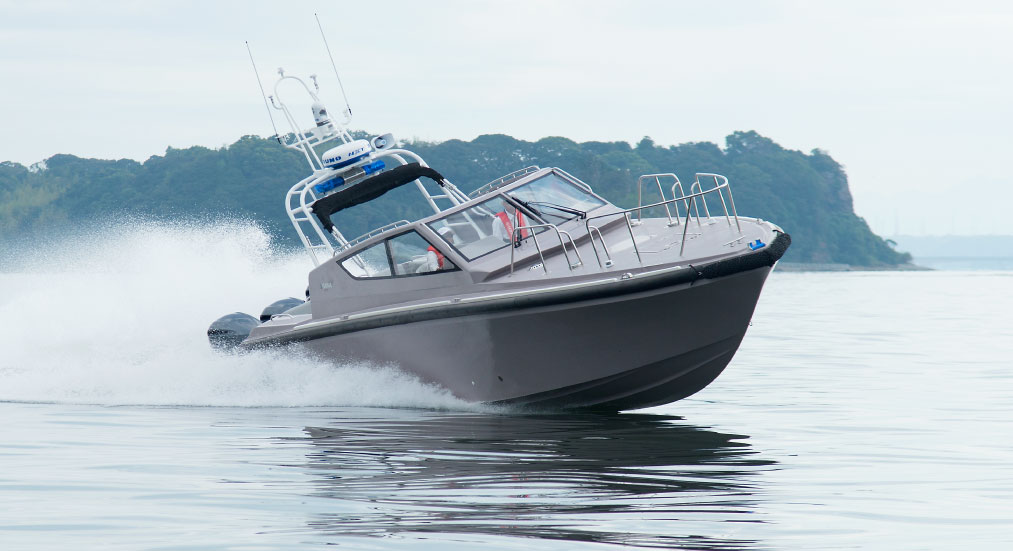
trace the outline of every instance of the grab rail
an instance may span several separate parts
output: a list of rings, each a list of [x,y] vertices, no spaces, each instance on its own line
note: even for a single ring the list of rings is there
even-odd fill
[[[609,267],[613,264],[612,258],[599,227],[591,225],[589,221],[610,216],[623,215],[638,261],[642,264],[642,260],[639,249],[637,246],[630,215],[632,211],[638,209],[628,209],[607,214],[590,217],[585,220],[585,228],[588,234],[590,243],[595,254],[600,268]],[[597,232],[606,256],[606,263],[603,265],[595,243],[592,228]],[[646,208],[659,205],[659,204],[648,205]]]
[[[526,175],[540,170],[540,166],[532,165],[510,173],[494,180],[480,187],[468,194],[468,198],[475,198],[516,180]]]
[[[334,255],[336,255],[349,249],[360,243],[373,237],[400,227],[411,224],[408,220],[399,220],[399,221],[388,224],[372,230],[358,237],[339,245],[335,250]]]
[[[591,225],[587,226],[591,244],[594,251],[600,267],[601,269],[602,265],[594,240],[593,232],[597,231],[601,243],[607,257],[604,267],[610,267],[614,264],[611,259],[611,255],[605,242],[601,230],[596,226]]]
[[[681,183],[678,178],[674,173],[661,173],[657,174],[649,174],[643,175],[638,178],[638,201],[637,218],[634,225],[641,224],[643,205],[642,201],[643,197],[643,185],[645,181],[653,178],[658,188],[662,201],[666,201],[667,197],[665,196],[661,181],[662,178],[671,178],[675,181],[672,187],[674,198],[675,194],[675,188],[678,187],[680,195],[684,195]],[[678,225],[678,206],[676,206],[676,216],[674,220],[670,209],[666,203],[665,208],[669,224],[669,226]]]
[[[694,185],[699,192],[703,192],[702,185],[700,182],[700,177],[712,178],[714,182],[714,187],[707,191],[707,193],[717,190],[725,213],[726,218],[730,227],[731,223],[728,212],[728,206],[725,202],[723,190],[727,189],[729,202],[731,203],[732,211],[738,231],[741,233],[741,227],[735,206],[731,188],[726,177],[721,175],[710,173],[696,173],[695,178]],[[706,201],[704,199],[704,209],[709,219],[711,218]],[[719,179],[723,182],[719,184]],[[698,225],[699,223],[699,213],[698,215]],[[691,193],[693,188],[691,187]]]
[[[584,265],[578,249],[571,235],[567,232],[563,230],[559,230],[555,224],[545,224],[536,224],[518,227],[514,228],[510,241],[516,245],[511,247],[511,254],[510,273],[513,274],[515,270],[515,249],[519,246],[523,234],[522,230],[529,230],[539,256],[541,264],[545,273],[549,273],[538,239],[537,234],[534,230],[538,228],[550,228],[555,231],[568,266],[571,271],[578,267]],[[566,235],[577,257],[577,264],[571,263],[562,235]]]
[[[651,204],[590,217],[585,220],[585,228],[600,268],[611,266],[613,261],[602,234],[598,226],[590,224],[593,220],[622,215],[625,219],[635,253],[639,262],[643,263],[633,230],[630,218],[631,213],[645,209],[683,202],[686,209],[686,216],[680,250],[680,256],[684,255],[688,227],[693,213],[695,210],[698,226],[701,225],[698,205],[695,200],[711,193],[717,192],[721,199],[727,221],[730,227],[733,216],[736,228],[741,235],[741,227],[727,178],[720,175],[708,173],[697,173],[692,189],[701,190],[687,195],[675,196],[675,190],[677,186],[682,191],[681,185],[677,183],[671,187],[674,198]],[[603,264],[594,239],[594,231],[596,231],[605,251],[607,263]],[[713,188],[704,190],[700,181],[700,177],[713,178],[715,183]],[[726,188],[729,194],[729,201],[725,202],[723,192]],[[711,218],[704,199],[705,214]],[[728,210],[729,202],[731,206],[731,215]],[[678,217],[678,209],[676,205],[676,216]]]

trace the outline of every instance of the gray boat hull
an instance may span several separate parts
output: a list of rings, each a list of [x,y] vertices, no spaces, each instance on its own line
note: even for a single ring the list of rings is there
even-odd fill
[[[577,301],[509,309],[502,308],[364,329],[303,340],[301,345],[327,359],[395,366],[429,383],[444,387],[463,400],[526,405],[541,408],[592,408],[618,410],[642,408],[678,400],[699,391],[719,375],[731,359],[745,333],[770,266],[763,266],[717,277],[677,281],[671,284]]]
[[[697,172],[687,195],[674,173],[645,175],[638,179],[638,198],[644,183],[656,183],[662,202],[624,209],[595,194],[588,185],[560,169],[529,167],[490,182],[468,197],[410,151],[382,149],[368,155],[389,157],[393,167],[352,185],[338,183],[337,173],[364,176],[366,165],[320,170],[293,187],[286,198],[289,216],[316,264],[307,277],[306,302],[271,316],[255,327],[243,315],[224,316],[207,330],[211,342],[246,350],[282,346],[301,347],[329,362],[392,366],[469,401],[548,408],[636,409],[675,401],[702,390],[727,366],[743,338],[767,275],[790,245],[790,238],[777,224],[737,214],[727,177]],[[330,217],[413,182],[426,197],[434,213],[413,222],[397,221],[347,241]],[[418,177],[430,178],[441,191],[431,196],[427,188]],[[453,204],[442,209],[433,199],[446,199]]]

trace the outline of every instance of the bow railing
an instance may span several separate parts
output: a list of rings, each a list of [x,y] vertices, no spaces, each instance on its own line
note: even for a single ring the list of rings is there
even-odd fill
[[[685,246],[689,227],[694,211],[698,227],[703,227],[697,201],[702,202],[704,207],[704,214],[709,220],[713,220],[704,196],[715,193],[719,196],[727,222],[731,227],[733,219],[737,232],[742,233],[730,186],[725,176],[709,173],[697,173],[689,195],[685,195],[680,182],[674,174],[655,174],[642,176],[637,182],[640,189],[645,181],[654,178],[658,186],[660,194],[665,197],[661,183],[661,177],[672,177],[676,182],[670,187],[674,198],[647,205],[640,204],[635,208],[627,209],[591,217],[585,219],[585,229],[600,268],[609,267],[614,263],[600,228],[600,224],[592,224],[592,221],[618,216],[624,217],[633,248],[639,262],[643,262],[633,229],[640,221],[640,211],[664,205],[669,218],[669,226],[680,225],[678,203],[682,204],[686,212],[680,246],[680,257],[685,253]],[[602,246],[606,259],[603,264],[595,239],[595,232]],[[710,189],[704,189],[701,178],[712,180],[714,184]],[[631,218],[631,213],[637,213],[638,218],[635,223]],[[675,207],[675,218],[671,214],[670,205]],[[728,195],[727,203],[724,196],[725,191]]]

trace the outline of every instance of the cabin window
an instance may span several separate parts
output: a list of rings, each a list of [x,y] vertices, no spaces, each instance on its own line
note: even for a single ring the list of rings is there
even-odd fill
[[[418,275],[449,271],[458,269],[455,264],[415,231],[410,231],[372,246],[353,256],[342,261],[341,266],[351,275],[356,278],[383,278]]]
[[[457,269],[455,265],[436,248],[414,231],[392,238],[387,241],[396,276],[432,273]]]
[[[392,275],[389,260],[387,255],[385,242],[381,242],[366,249],[356,255],[350,257],[341,262],[341,266],[352,276],[358,278],[366,278],[389,277]]]
[[[532,220],[523,212],[516,209],[513,204],[501,197],[496,197],[468,209],[451,214],[428,225],[469,261],[496,250],[506,247],[511,241],[516,228],[521,228],[518,236],[522,239],[529,237],[532,230],[523,229],[524,226],[542,223],[538,220]],[[544,231],[546,228],[537,228],[536,232]]]

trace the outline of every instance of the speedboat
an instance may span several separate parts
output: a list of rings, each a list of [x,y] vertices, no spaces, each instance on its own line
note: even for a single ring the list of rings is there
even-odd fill
[[[641,175],[635,182],[639,204],[632,208],[619,207],[562,168],[529,166],[477,187],[468,194],[389,134],[358,140],[347,130],[350,108],[341,123],[332,120],[312,88],[303,79],[281,72],[280,80],[308,92],[316,125],[300,129],[276,86],[271,101],[293,127],[279,142],[304,153],[312,173],[289,189],[284,202],[291,222],[315,267],[308,274],[307,300],[288,299],[270,306],[259,320],[237,312],[215,322],[207,332],[214,346],[244,349],[295,346],[328,360],[393,366],[468,401],[550,408],[637,409],[680,400],[706,387],[728,365],[744,336],[768,274],[790,245],[790,236],[773,222],[737,215],[729,179],[714,173],[697,173],[687,187],[674,173]],[[415,220],[395,220],[355,238],[346,238],[338,227],[342,212],[372,202],[403,185],[416,189],[426,210]]]

